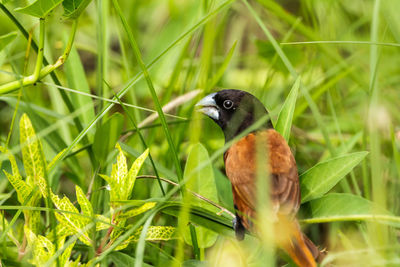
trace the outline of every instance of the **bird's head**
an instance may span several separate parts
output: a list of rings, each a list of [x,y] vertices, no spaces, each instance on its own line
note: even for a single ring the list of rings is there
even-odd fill
[[[249,93],[239,90],[229,89],[227,90],[222,90],[216,93],[209,94],[198,102],[196,105],[198,111],[203,113],[215,121],[220,126],[224,133],[226,142],[230,140],[249,127],[268,113],[263,104],[254,96]],[[261,128],[272,128],[272,124],[269,119]]]

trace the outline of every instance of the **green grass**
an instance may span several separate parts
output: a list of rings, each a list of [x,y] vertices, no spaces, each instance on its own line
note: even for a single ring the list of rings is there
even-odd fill
[[[4,1],[0,4],[0,144],[3,148],[0,154],[0,168],[13,176],[18,167],[22,180],[33,189],[20,199],[21,189],[15,190],[10,181],[19,182],[0,171],[0,263],[4,265],[28,265],[35,253],[26,226],[37,236],[44,236],[53,243],[55,249],[41,263],[47,266],[57,265],[70,249],[67,258],[91,265],[130,262],[138,266],[201,266],[201,260],[215,266],[258,265],[270,261],[281,267],[287,257],[278,250],[270,249],[269,238],[258,239],[248,235],[243,243],[235,242],[230,225],[230,215],[191,195],[189,189],[217,202],[220,207],[232,211],[229,182],[219,174],[224,172],[222,155],[226,148],[221,130],[211,121],[194,112],[194,105],[200,97],[219,88],[236,88],[251,92],[264,103],[273,122],[289,142],[295,156],[302,182],[303,201],[299,216],[305,231],[315,243],[330,251],[324,263],[333,262],[338,265],[394,266],[400,264],[400,155],[399,75],[400,23],[397,0],[373,1],[274,1],[270,0],[136,1],[121,0],[63,1],[37,0],[45,5],[26,7],[22,2]],[[28,162],[24,154],[30,143],[20,143],[20,119],[26,113],[43,147],[43,154],[30,154],[42,157],[45,165],[52,164],[42,175],[48,190],[62,197],[64,193],[78,209],[83,205],[76,202],[75,184],[88,196],[94,213],[80,213],[89,223],[67,237],[64,243],[54,242],[54,227],[60,224],[55,203],[41,188],[39,176],[27,177],[41,161]],[[158,178],[137,179],[131,195],[118,204],[110,201],[110,193],[100,175],[110,175],[118,154],[114,148],[118,141],[128,160],[128,167],[149,147],[150,154],[139,174]],[[103,221],[116,213],[134,209],[148,202],[156,203],[154,207],[130,219],[120,228],[117,221]],[[194,186],[203,174],[210,173],[212,165],[218,195]],[[174,235],[163,239],[167,232],[153,233],[155,226],[176,226]],[[116,247],[132,236],[138,237],[122,250],[116,251]],[[41,215],[39,223],[29,223],[27,217],[34,218],[39,211]],[[158,117],[145,125],[141,123],[155,112]],[[82,242],[82,234],[87,232],[92,244]],[[216,241],[208,242],[207,232],[217,236]],[[165,113],[161,108],[169,103],[175,106]],[[198,89],[203,91],[194,97],[186,94]],[[62,213],[77,217],[76,212],[66,209]],[[201,162],[190,151],[196,146]],[[187,205],[197,201],[201,203],[191,210]],[[14,155],[16,163],[10,162],[8,152]],[[94,231],[101,221],[105,229]],[[199,141],[208,152],[209,156],[198,146]],[[122,231],[118,236],[110,224]],[[173,102],[185,94],[185,101]],[[110,205],[116,205],[118,211],[110,211]],[[106,216],[97,219],[94,214]]]

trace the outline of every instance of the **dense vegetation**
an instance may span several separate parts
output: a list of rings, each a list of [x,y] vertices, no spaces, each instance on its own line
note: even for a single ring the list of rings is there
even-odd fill
[[[302,203],[299,219],[310,238],[329,252],[322,264],[365,266],[400,265],[400,115],[399,111],[400,21],[398,0],[308,1],[158,0],[147,1],[109,0],[64,0],[4,1],[0,2],[0,203],[0,265],[13,266],[34,264],[41,266],[94,264],[124,266],[233,266],[286,264],[288,257],[273,245],[274,225],[265,217],[265,234],[260,239],[247,234],[245,242],[236,242],[231,224],[233,207],[229,181],[225,178],[222,156],[225,149],[223,135],[217,126],[194,111],[194,104],[203,96],[220,88],[238,88],[251,92],[265,104],[276,127],[288,141],[294,153],[301,176]]]

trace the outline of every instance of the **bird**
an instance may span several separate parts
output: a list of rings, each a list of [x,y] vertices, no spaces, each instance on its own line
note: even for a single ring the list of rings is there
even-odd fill
[[[267,111],[262,102],[250,93],[235,89],[226,89],[207,95],[195,105],[197,110],[212,119],[223,131],[226,143],[234,141],[224,153],[225,172],[232,185],[233,200],[236,216],[233,220],[233,229],[238,240],[243,240],[246,230],[250,232],[258,232],[253,222],[257,215],[257,190],[256,186],[257,172],[256,160],[260,160],[257,153],[264,153],[263,163],[267,169],[269,175],[264,175],[269,182],[269,196],[272,209],[276,217],[276,225],[283,225],[286,230],[285,240],[280,240],[277,245],[287,252],[294,262],[300,267],[316,267],[316,260],[322,256],[318,248],[306,235],[302,233],[296,217],[301,201],[298,171],[295,159],[287,142],[274,128]],[[251,126],[259,121],[262,123],[257,128]],[[237,140],[238,136],[246,134]]]

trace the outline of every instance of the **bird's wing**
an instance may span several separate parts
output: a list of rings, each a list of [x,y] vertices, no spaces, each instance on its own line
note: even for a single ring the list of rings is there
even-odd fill
[[[225,163],[226,173],[232,184],[234,202],[242,216],[240,216],[244,221],[244,226],[247,228],[245,216],[253,218],[256,204],[256,163],[257,153],[268,155],[265,160],[265,168],[268,168],[270,184],[270,194],[273,206],[279,213],[288,214],[295,214],[299,208],[300,202],[300,194],[298,177],[296,163],[289,147],[285,140],[279,133],[272,129],[268,129],[247,135],[230,147],[224,157]]]

